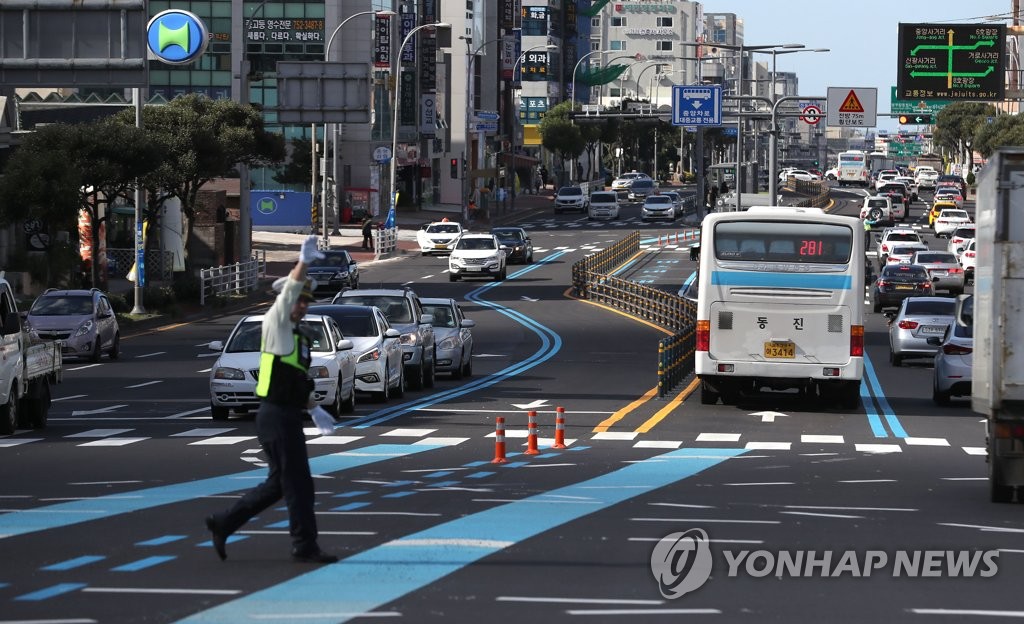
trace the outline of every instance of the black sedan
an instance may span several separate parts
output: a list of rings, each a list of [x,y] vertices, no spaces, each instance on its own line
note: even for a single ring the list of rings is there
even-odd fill
[[[914,296],[932,296],[934,292],[932,282],[926,269],[920,265],[906,264],[891,264],[883,267],[881,273],[875,283],[872,298],[874,312],[881,312],[883,307],[898,307],[904,299]]]
[[[344,288],[358,288],[359,282],[359,271],[358,264],[346,250],[325,250],[323,259],[318,259],[308,266],[307,274],[316,280],[316,290],[337,292]]]
[[[512,263],[531,264],[533,261],[533,249],[532,242],[527,232],[521,227],[496,227],[491,229],[491,234],[497,237],[500,244],[507,247],[506,258],[507,263]]]

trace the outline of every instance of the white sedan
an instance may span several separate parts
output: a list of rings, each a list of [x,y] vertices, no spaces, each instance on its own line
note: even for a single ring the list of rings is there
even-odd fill
[[[254,315],[241,318],[225,342],[217,341],[209,342],[208,349],[222,352],[210,371],[211,412],[213,420],[226,420],[231,410],[241,413],[257,409],[260,400],[256,393],[260,364],[261,330],[263,315]],[[311,337],[311,361],[309,375],[314,382],[313,398],[335,416],[343,412],[352,412],[355,408],[356,366],[352,341],[345,339],[336,322],[327,316],[306,314],[299,327]]]
[[[464,231],[460,223],[444,220],[427,224],[417,231],[417,241],[422,255],[441,254],[449,254]]]
[[[401,333],[390,325],[383,313],[378,307],[352,304],[329,304],[310,306],[308,313],[328,316],[336,321],[346,339],[351,340],[356,358],[356,388],[361,392],[369,392],[381,401],[387,401],[393,396],[404,397],[404,367],[403,352],[400,342]]]
[[[966,211],[958,209],[945,209],[940,212],[933,226],[936,237],[948,236],[957,229],[972,222]]]

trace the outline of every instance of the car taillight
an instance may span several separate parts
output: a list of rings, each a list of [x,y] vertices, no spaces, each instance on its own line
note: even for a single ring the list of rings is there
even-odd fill
[[[903,319],[898,324],[899,329],[915,329],[919,326],[919,322]]]
[[[862,357],[864,353],[864,327],[855,325],[851,326],[850,343],[850,356]]]
[[[963,272],[962,268],[956,267],[958,268],[952,268],[948,269],[948,273],[953,274],[958,274]]]
[[[949,343],[942,346],[942,350],[945,355],[964,355],[972,353],[973,348]]]
[[[972,258],[973,258],[976,256],[975,252],[965,252],[965,257]]]
[[[697,320],[696,347],[696,351],[707,352],[709,351],[710,334],[710,320]]]
[[[888,252],[889,249],[887,245],[883,243],[881,247],[881,251],[884,252]]]
[[[883,287],[888,286],[891,284],[887,281],[882,279],[879,279],[877,283],[878,288],[879,287]]]
[[[926,289],[931,289],[933,283],[929,282],[920,282],[919,287]]]

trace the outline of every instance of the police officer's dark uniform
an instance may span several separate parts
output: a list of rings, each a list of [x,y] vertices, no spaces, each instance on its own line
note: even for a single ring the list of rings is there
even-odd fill
[[[293,306],[300,297],[313,300],[310,283],[298,281],[288,276],[275,302],[264,316],[262,336],[263,342],[256,393],[262,399],[256,418],[256,427],[259,441],[267,456],[268,472],[267,479],[242,497],[230,510],[206,518],[207,527],[213,534],[213,544],[221,560],[226,558],[226,538],[253,517],[284,497],[288,509],[290,533],[293,541],[292,556],[295,560],[319,563],[331,563],[338,558],[322,552],[317,543],[317,528],[314,510],[314,489],[303,430],[303,421],[314,385],[307,373],[311,362],[311,341],[290,318]],[[291,345],[290,351],[282,343]]]

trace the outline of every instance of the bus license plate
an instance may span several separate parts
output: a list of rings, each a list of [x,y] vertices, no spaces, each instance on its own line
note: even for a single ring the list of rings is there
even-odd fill
[[[795,358],[795,344],[790,342],[764,342],[764,356],[769,359],[791,359]]]

